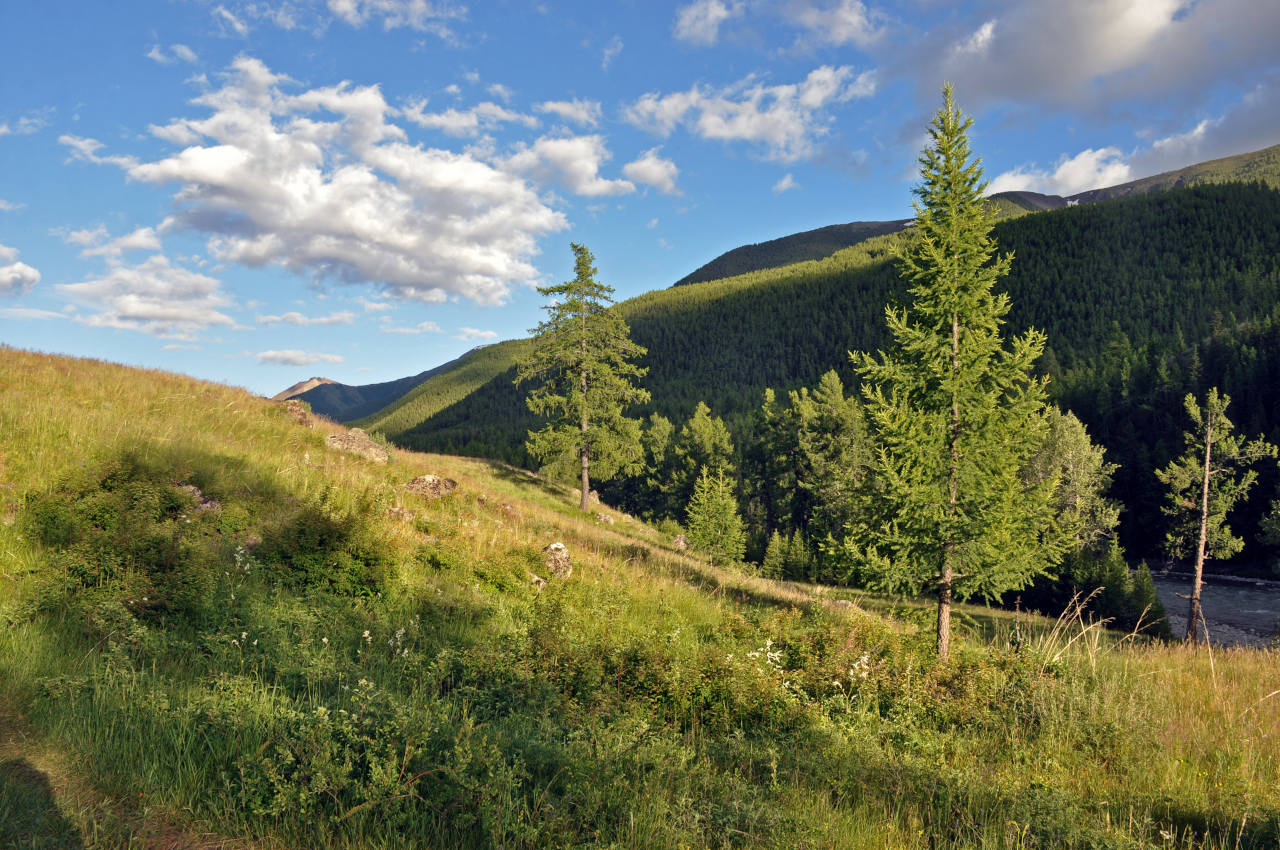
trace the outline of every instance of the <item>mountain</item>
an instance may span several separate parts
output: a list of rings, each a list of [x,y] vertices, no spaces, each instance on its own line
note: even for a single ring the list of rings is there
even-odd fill
[[[988,200],[998,219],[1147,193],[1210,183],[1260,181],[1280,189],[1280,144],[1258,151],[1209,161],[1110,187],[1092,190],[1065,197],[1026,190],[1005,191],[991,195]],[[675,286],[708,281],[809,260],[818,260],[871,238],[900,231],[911,223],[910,219],[892,221],[855,222],[828,226],[736,248],[724,253],[677,281]]]
[[[295,385],[272,399],[296,398],[309,404],[313,412],[336,421],[351,421],[385,408],[396,401],[433,376],[448,371],[478,349],[474,349],[460,357],[412,376],[385,382],[363,385],[347,385],[323,378],[313,378]]]
[[[875,237],[897,232],[911,224],[911,218],[893,221],[856,222],[832,225],[779,238],[756,244],[741,246],[724,253],[677,281],[674,285],[679,286],[731,277],[753,271],[828,257],[838,251]]]
[[[322,377],[313,377],[296,383],[285,390],[271,397],[271,401],[281,401],[289,399],[322,385],[337,383],[330,379]]]

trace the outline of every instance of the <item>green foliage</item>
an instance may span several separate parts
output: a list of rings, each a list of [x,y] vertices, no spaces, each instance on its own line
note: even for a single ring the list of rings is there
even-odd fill
[[[703,467],[688,506],[687,519],[688,535],[691,546],[709,554],[712,563],[734,563],[741,560],[745,550],[745,535],[731,481],[721,469],[713,474],[708,468]]]
[[[1184,434],[1186,451],[1155,475],[1168,489],[1168,501],[1165,512],[1171,520],[1165,542],[1172,557],[1197,556],[1197,572],[1202,558],[1226,558],[1243,549],[1244,541],[1233,534],[1227,523],[1228,515],[1237,502],[1246,496],[1257,478],[1257,471],[1247,467],[1265,457],[1276,457],[1277,447],[1259,439],[1247,441],[1233,432],[1234,425],[1224,414],[1231,397],[1219,394],[1216,387],[1209,390],[1203,408],[1191,394],[1184,399],[1185,409],[1195,429]]]
[[[943,617],[951,595],[992,597],[1023,585],[1056,561],[1062,552],[1054,533],[1051,501],[1055,480],[1027,486],[1019,471],[1040,445],[1045,428],[1044,381],[1030,376],[1044,343],[1044,334],[1031,330],[1005,347],[999,330],[1010,303],[1007,295],[993,292],[994,282],[1008,270],[1010,258],[996,256],[988,213],[982,201],[981,168],[971,158],[966,133],[970,124],[953,105],[948,86],[944,104],[930,128],[931,143],[920,158],[924,182],[915,190],[918,199],[913,240],[902,259],[902,274],[913,282],[911,307],[885,310],[895,346],[891,352],[857,357],[862,376],[868,428],[875,447],[872,484],[865,488],[867,504],[846,535],[846,549],[862,572],[883,587],[917,593],[926,588],[940,590],[939,647],[945,655],[947,639]]]
[[[631,383],[648,372],[630,362],[644,355],[645,349],[631,341],[627,324],[611,306],[612,288],[597,282],[593,256],[584,246],[574,243],[576,278],[562,284],[538,288],[539,293],[553,300],[545,308],[549,315],[535,330],[534,345],[526,360],[521,362],[516,382],[534,381],[535,385],[526,399],[530,411],[553,420],[539,432],[530,431],[526,446],[531,455],[558,471],[580,466],[583,510],[587,504],[589,463],[598,479],[607,480],[620,472],[637,471],[641,453],[639,423],[622,415],[624,406],[649,401],[649,393]]]
[[[1107,496],[1116,465],[1104,461],[1105,450],[1092,442],[1086,428],[1075,415],[1052,406],[1046,409],[1047,427],[1041,446],[1028,460],[1022,470],[1023,481],[1030,486],[1054,484],[1053,505],[1059,527],[1072,535],[1075,551],[1096,549],[1103,541],[1111,538],[1119,521],[1120,505]]]

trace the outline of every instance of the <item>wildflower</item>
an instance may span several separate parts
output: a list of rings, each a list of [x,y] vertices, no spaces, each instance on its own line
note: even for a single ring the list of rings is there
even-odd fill
[[[362,634],[362,638],[366,641],[367,644],[371,644],[371,638],[370,631],[365,629]]]
[[[322,637],[322,643],[327,646],[329,642],[328,638],[326,637]]]
[[[245,640],[247,637],[247,632],[242,632],[240,638],[241,640]]]

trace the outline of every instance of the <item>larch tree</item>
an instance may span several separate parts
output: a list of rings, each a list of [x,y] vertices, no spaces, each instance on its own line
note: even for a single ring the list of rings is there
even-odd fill
[[[1185,452],[1155,474],[1168,488],[1168,502],[1163,512],[1173,520],[1165,541],[1173,557],[1193,555],[1195,560],[1192,593],[1188,596],[1189,605],[1186,641],[1197,642],[1203,622],[1201,595],[1204,563],[1208,557],[1223,558],[1232,556],[1243,549],[1243,540],[1234,535],[1226,522],[1228,513],[1248,492],[1256,480],[1256,471],[1245,467],[1263,458],[1276,456],[1276,447],[1260,439],[1245,441],[1241,435],[1232,433],[1234,426],[1224,413],[1231,399],[1210,388],[1203,409],[1191,393],[1183,401],[1195,429],[1185,434]]]
[[[949,656],[951,603],[973,596],[992,598],[1021,587],[1056,563],[1066,545],[1055,525],[1052,498],[1057,480],[1028,484],[1019,472],[1041,443],[1046,429],[1045,379],[1034,377],[1033,366],[1045,343],[1044,334],[1033,329],[1005,344],[1000,331],[1010,305],[1006,294],[993,292],[993,284],[1008,271],[1012,257],[996,255],[980,162],[971,156],[967,134],[972,122],[955,107],[950,85],[944,87],[944,103],[929,127],[930,142],[919,158],[923,180],[915,189],[915,227],[900,260],[900,272],[912,285],[910,306],[885,308],[894,347],[887,353],[852,355],[861,375],[866,427],[873,446],[869,472],[855,516],[847,528],[844,547],[869,583],[893,591],[935,590],[938,599],[936,635],[939,658]]]
[[[538,288],[539,293],[552,299],[545,307],[547,318],[531,331],[536,336],[530,354],[519,363],[516,384],[527,381],[536,383],[525,401],[532,412],[552,418],[543,429],[529,432],[525,448],[547,467],[575,466],[580,478],[582,511],[589,509],[590,475],[604,481],[621,472],[634,473],[644,461],[639,422],[624,415],[626,405],[649,401],[650,393],[632,383],[648,371],[632,362],[646,354],[646,349],[632,341],[627,323],[612,307],[612,288],[597,281],[593,254],[583,245],[571,243],[575,258],[575,278],[562,284]]]

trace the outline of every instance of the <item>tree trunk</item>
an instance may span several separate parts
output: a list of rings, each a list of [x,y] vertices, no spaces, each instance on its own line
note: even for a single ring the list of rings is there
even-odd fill
[[[1201,606],[1201,594],[1203,570],[1206,552],[1209,489],[1211,469],[1211,455],[1213,424],[1211,409],[1206,418],[1205,454],[1203,475],[1200,528],[1195,565],[1193,587],[1189,602],[1188,625],[1185,640],[1194,643],[1198,642],[1201,622],[1203,618]]]
[[[949,541],[944,544],[942,571],[938,589],[939,595],[937,622],[937,648],[939,659],[945,661],[949,655],[953,569],[952,565],[953,543]],[[953,521],[956,515],[958,503],[959,441],[960,423],[957,399],[953,389],[949,440],[950,444],[950,462],[948,474],[949,504],[949,516]],[[958,316],[952,315],[952,363],[953,377],[959,372],[959,331]]]
[[[586,406],[587,376],[585,368],[581,373],[580,385],[583,401],[580,426],[581,432],[580,454],[581,464],[581,483],[580,510],[584,512],[589,511],[589,446],[587,440],[587,434],[589,426]]]

